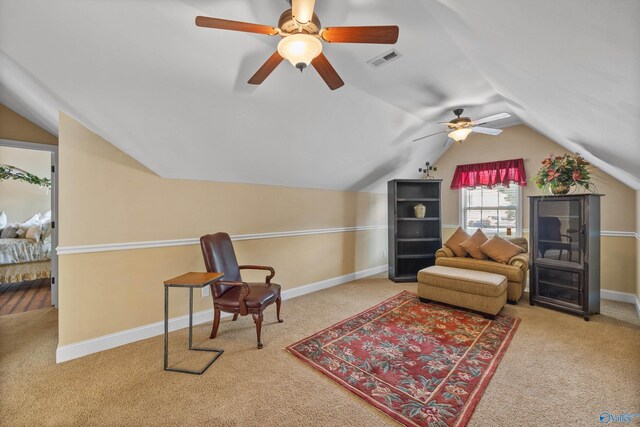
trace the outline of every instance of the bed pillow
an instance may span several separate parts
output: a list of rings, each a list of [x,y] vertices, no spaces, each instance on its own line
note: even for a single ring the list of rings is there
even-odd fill
[[[49,211],[48,211],[44,213],[40,216],[40,222],[44,222],[48,220],[50,221],[51,219],[52,213],[50,209]]]
[[[0,233],[0,238],[16,238],[17,236],[17,232],[19,229],[19,224],[15,223],[11,223],[13,224],[7,224],[3,229],[1,235]]]
[[[23,231],[22,235],[26,234],[26,231],[31,227],[35,225],[40,225],[40,215],[41,214],[37,213],[32,216],[32,217],[25,221],[19,224],[19,228]]]
[[[480,246],[480,250],[492,259],[500,263],[505,264],[514,256],[525,251],[522,247],[512,243],[497,235],[494,235],[493,237]]]
[[[52,232],[52,228],[51,226],[52,222],[50,218],[48,220],[41,222],[40,226],[42,231],[41,235],[41,239],[44,241],[46,238],[50,237]]]
[[[4,229],[7,225],[7,217],[5,211],[0,211],[0,230]]]
[[[459,227],[450,238],[446,241],[444,245],[448,248],[458,257],[465,257],[469,254],[465,249],[460,246],[460,243],[472,237],[461,228],[463,227]]]
[[[480,246],[485,243],[488,239],[481,229],[477,229],[472,236],[468,239],[460,243],[460,246],[465,250],[474,258],[480,260],[484,260],[488,258],[486,254],[481,250],[480,251]]]
[[[40,239],[42,232],[40,225],[34,225],[28,229],[25,235],[25,238],[34,240],[34,241],[38,242]]]

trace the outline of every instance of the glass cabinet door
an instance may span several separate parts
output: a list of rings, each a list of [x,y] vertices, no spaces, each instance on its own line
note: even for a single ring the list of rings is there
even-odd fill
[[[583,292],[582,285],[582,272],[549,267],[536,266],[534,272],[536,276],[536,286],[535,291],[536,297],[549,300],[566,305],[574,306],[578,307],[582,306],[582,296]]]
[[[534,246],[537,252],[535,256],[539,259],[547,259],[582,264],[584,258],[582,241],[583,237],[583,220],[582,205],[580,200],[564,199],[550,199],[541,199],[537,201],[536,230],[535,242]]]

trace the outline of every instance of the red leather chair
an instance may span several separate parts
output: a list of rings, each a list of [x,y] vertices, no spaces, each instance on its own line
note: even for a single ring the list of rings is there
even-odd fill
[[[214,320],[210,338],[215,339],[219,325],[221,311],[235,314],[232,321],[236,321],[239,315],[244,316],[251,313],[256,325],[258,348],[264,348],[261,339],[261,330],[264,309],[275,302],[278,323],[284,322],[280,317],[281,299],[281,286],[271,281],[275,274],[273,267],[250,265],[238,265],[234,249],[229,234],[220,232],[213,234],[205,235],[200,238],[201,246],[206,267],[208,272],[220,272],[224,274],[223,280],[217,282],[211,285],[214,310]],[[248,283],[243,281],[239,272],[244,269],[266,270],[270,272],[263,283]]]

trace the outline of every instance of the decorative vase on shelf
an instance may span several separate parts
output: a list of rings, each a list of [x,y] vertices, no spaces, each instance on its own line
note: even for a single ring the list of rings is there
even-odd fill
[[[419,204],[414,206],[414,213],[416,218],[424,218],[426,214],[426,209],[425,205],[421,204]]]
[[[562,183],[559,184],[554,186],[550,186],[549,188],[550,192],[554,195],[563,195],[569,193],[570,189],[570,186]]]

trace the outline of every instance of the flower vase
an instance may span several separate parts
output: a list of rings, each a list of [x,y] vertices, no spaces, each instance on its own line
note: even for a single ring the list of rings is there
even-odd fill
[[[565,184],[557,184],[559,185],[549,187],[550,192],[554,195],[562,195],[567,194],[570,190],[570,186]]]

